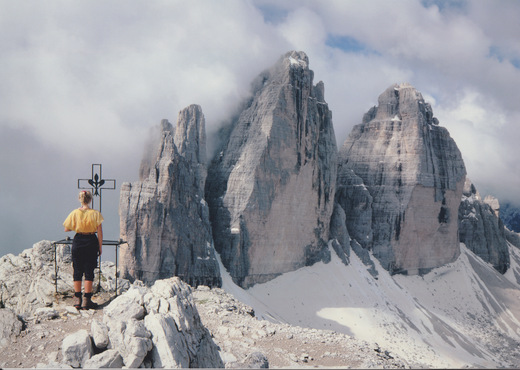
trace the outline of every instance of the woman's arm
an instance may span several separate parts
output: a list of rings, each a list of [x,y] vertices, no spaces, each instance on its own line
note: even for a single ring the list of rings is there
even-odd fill
[[[99,247],[98,256],[101,256],[102,252],[103,236],[103,234],[102,225],[100,224],[97,229],[97,234],[99,243]]]

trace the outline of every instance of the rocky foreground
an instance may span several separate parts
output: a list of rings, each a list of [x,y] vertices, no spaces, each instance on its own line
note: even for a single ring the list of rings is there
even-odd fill
[[[227,368],[335,367],[348,368],[407,368],[406,363],[377,345],[359,341],[346,335],[334,332],[277,324],[255,318],[252,309],[239,302],[221,289],[212,289],[202,286],[192,292],[201,323],[209,330],[212,339],[217,346],[223,366]],[[48,308],[43,308],[24,320],[22,330],[5,344],[0,359],[0,368],[68,368],[80,366],[84,368],[111,367],[120,367],[125,366],[121,357],[112,350],[101,351],[97,346],[92,347],[91,358],[80,363],[74,362],[81,357],[82,351],[77,348],[72,351],[70,343],[73,338],[86,338],[87,334],[96,342],[96,333],[114,299],[105,293],[95,296],[95,301],[104,302],[98,310],[78,311],[72,307],[72,298],[65,298]],[[4,318],[8,310],[0,309]],[[145,362],[145,367],[153,366],[151,362]]]
[[[52,243],[43,241],[18,256],[8,255],[0,258],[0,305],[0,368],[38,368],[165,367],[224,367],[229,368],[298,367],[405,368],[407,364],[375,343],[371,344],[331,331],[324,331],[274,323],[256,318],[252,308],[243,304],[221,289],[202,286],[195,290],[177,278],[159,280],[149,288],[138,281],[131,285],[125,280],[118,281],[120,295],[116,296],[108,276],[116,272],[104,263],[101,289],[93,298],[101,306],[95,310],[76,310],[72,305],[72,292],[66,283],[70,270],[69,255],[65,246],[60,246],[58,254],[59,294],[54,293],[54,268]]]

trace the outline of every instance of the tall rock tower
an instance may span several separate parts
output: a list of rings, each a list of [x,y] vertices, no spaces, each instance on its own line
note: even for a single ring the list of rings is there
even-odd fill
[[[365,115],[361,124],[355,126],[340,151],[339,160],[336,200],[345,213],[348,233],[363,247],[371,249],[384,268],[394,273],[404,273],[415,274],[454,261],[460,253],[458,235],[458,210],[466,175],[465,167],[459,150],[446,129],[438,125],[438,120],[434,118],[431,107],[417,90],[408,84],[390,86],[379,98],[378,106],[370,109]],[[350,213],[357,216],[348,218]]]
[[[459,237],[461,242],[465,244],[468,248],[485,261],[491,263],[496,270],[503,274],[507,271],[510,265],[510,259],[507,236],[507,231],[498,213],[500,208],[498,200],[494,197],[488,196],[483,200],[474,185],[467,177],[465,184],[461,203],[459,209]]]
[[[244,287],[267,281],[283,273],[330,258],[327,246],[329,223],[333,205],[335,187],[337,150],[330,112],[324,98],[324,89],[322,81],[313,87],[313,74],[306,53],[293,51],[286,54],[269,70],[261,74],[253,83],[253,96],[239,116],[226,131],[225,143],[209,167],[206,189],[206,198],[210,206],[215,246],[234,281]]]
[[[179,112],[176,130],[166,119],[162,121],[159,131],[154,140],[150,142],[143,158],[140,170],[140,181],[132,183],[124,183],[121,190],[119,211],[120,215],[120,233],[122,238],[128,242],[128,246],[121,249],[122,270],[125,277],[151,283],[156,280],[173,276],[177,276],[193,286],[201,284],[212,286],[221,286],[220,273],[213,246],[208,207],[204,199],[204,186],[206,175],[205,120],[199,105],[192,105]]]

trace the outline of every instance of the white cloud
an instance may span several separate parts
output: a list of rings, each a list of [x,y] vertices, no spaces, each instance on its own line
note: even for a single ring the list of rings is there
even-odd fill
[[[248,93],[251,80],[290,49],[303,50],[308,54],[316,82],[324,80],[325,97],[332,112],[339,146],[381,93],[392,83],[409,82],[425,95],[434,98],[434,112],[457,140],[476,185],[505,195],[513,193],[518,180],[515,161],[519,136],[515,128],[520,117],[516,90],[520,83],[520,71],[515,65],[520,59],[519,23],[520,1],[422,2],[418,0],[388,1],[329,0],[325,1],[225,0],[131,2],[118,0],[103,2],[51,0],[31,3],[30,7],[20,2],[0,0],[0,49],[0,134],[9,136],[0,149],[1,158],[12,158],[13,149],[21,157],[40,156],[38,167],[24,160],[16,162],[19,176],[25,184],[37,184],[51,172],[59,178],[55,186],[44,188],[48,192],[65,193],[77,177],[90,172],[90,163],[102,162],[107,168],[107,176],[117,176],[119,182],[135,180],[144,141],[150,127],[165,117],[174,123],[179,110],[192,103],[200,104],[206,117],[208,131],[212,133]],[[15,180],[2,182],[1,203],[26,209],[47,203],[35,194],[21,195]],[[349,37],[363,47],[356,51],[343,50],[327,43],[330,35]],[[32,238],[31,243],[55,235],[61,228],[49,226]],[[13,161],[2,161],[0,171],[13,171]],[[69,211],[63,204],[55,212],[60,215]],[[75,206],[75,195],[69,204]]]

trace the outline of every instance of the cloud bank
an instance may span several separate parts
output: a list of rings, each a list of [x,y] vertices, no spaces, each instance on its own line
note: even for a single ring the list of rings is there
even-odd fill
[[[164,117],[175,123],[178,111],[192,103],[200,104],[205,114],[209,138],[248,94],[251,80],[288,50],[303,50],[308,54],[316,82],[323,80],[339,146],[385,88],[394,83],[409,82],[423,93],[441,124],[448,129],[460,148],[470,177],[481,193],[496,195],[501,200],[520,204],[518,151],[520,110],[516,90],[520,83],[520,2],[513,0],[432,1],[402,0],[397,3],[384,0],[362,1],[259,0],[189,1],[44,1],[25,3],[0,0],[0,82],[0,206],[2,210],[0,230],[4,238],[0,247],[0,254],[17,253],[42,239],[57,240],[65,236],[60,224],[71,209],[77,206],[77,179],[89,177],[91,163],[103,163],[104,177],[117,179],[118,189],[122,182],[136,180],[146,135]],[[119,239],[118,191],[104,191],[105,238]]]

